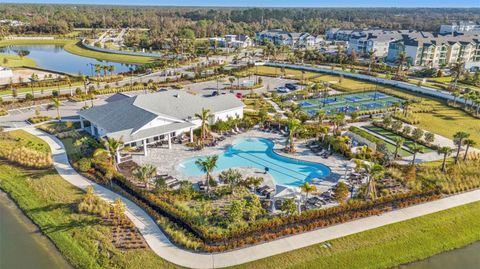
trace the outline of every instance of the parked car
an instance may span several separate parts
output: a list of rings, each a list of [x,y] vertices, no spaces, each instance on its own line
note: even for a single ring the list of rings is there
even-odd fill
[[[235,96],[240,99],[243,97],[242,93],[236,93]]]
[[[290,90],[288,88],[284,87],[278,87],[274,89],[279,93],[288,93]]]
[[[285,87],[292,91],[298,90],[300,88],[299,85],[292,83],[287,83],[286,82]]]

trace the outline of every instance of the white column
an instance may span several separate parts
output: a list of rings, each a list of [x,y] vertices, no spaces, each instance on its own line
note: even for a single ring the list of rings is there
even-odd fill
[[[121,159],[120,150],[117,150],[116,153],[117,163],[120,163],[121,161]]]
[[[90,129],[92,136],[95,136],[94,131],[94,126],[92,122],[91,121]]]
[[[172,148],[171,141],[171,135],[169,132],[167,137],[168,139],[168,149],[171,149]]]
[[[190,131],[190,142],[193,143],[193,128],[191,128]]]
[[[147,154],[147,140],[145,140],[147,139],[143,140],[144,156],[147,156],[148,152]]]
[[[81,130],[82,129],[83,131],[85,127],[84,126],[84,122],[82,117],[80,117]]]

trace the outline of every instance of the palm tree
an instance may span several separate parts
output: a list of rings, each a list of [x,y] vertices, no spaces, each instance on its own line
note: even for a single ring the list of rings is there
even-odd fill
[[[52,97],[52,101],[53,105],[56,109],[57,114],[57,118],[60,123],[61,120],[60,111],[59,109],[61,105],[61,103],[58,97],[54,97],[53,99]]]
[[[216,163],[218,160],[218,155],[211,155],[213,156],[208,156],[204,159],[198,159],[195,163],[205,174],[206,172],[206,178],[207,193],[209,193],[209,185],[212,171],[217,167]]]
[[[210,118],[211,114],[210,115],[210,110],[203,108],[200,114],[195,114],[195,118],[196,117],[201,120],[201,139],[202,145],[206,138],[208,130],[208,119]]]
[[[367,194],[371,194],[373,198],[373,199],[377,198],[376,185],[376,180],[377,180],[384,176],[384,167],[378,164],[374,164],[372,165],[366,167],[368,167],[366,170],[369,175],[368,180],[368,189]]]
[[[150,179],[153,178],[156,174],[157,168],[154,166],[150,164],[148,164],[137,168],[133,171],[133,175],[139,180],[144,183],[145,183],[145,189],[149,190],[148,189],[148,184]]]
[[[105,154],[109,157],[112,165],[115,170],[118,171],[118,169],[117,164],[119,160],[117,160],[117,154],[120,149],[123,145],[124,144],[121,139],[117,140],[113,138],[105,138],[107,139],[102,139],[102,143],[104,147],[105,148],[98,148],[94,153],[94,157],[97,156]]]
[[[443,154],[443,160],[441,168],[442,171],[445,172],[446,164],[446,159],[453,151],[453,149],[449,147],[441,147],[438,151],[437,150],[438,154]]]
[[[470,147],[474,147],[476,144],[476,142],[472,139],[465,139],[464,141],[464,145],[466,145],[465,153],[464,156],[463,161],[466,161],[468,154],[468,152]]]
[[[397,159],[398,155],[398,152],[399,150],[403,145],[405,141],[406,140],[399,136],[397,136],[394,138],[395,146],[394,159]]]
[[[371,67],[375,58],[375,50],[371,49],[368,53],[369,57],[369,62],[368,71],[370,74],[371,70]]]
[[[233,89],[233,83],[235,80],[235,78],[233,77],[229,77],[228,80],[229,80],[231,89]]]
[[[402,70],[404,65],[407,60],[407,57],[405,52],[400,52],[398,56],[397,63],[398,64],[397,69],[397,77],[400,77],[401,75]]]
[[[454,81],[454,89],[457,89],[457,84],[458,80],[460,77],[462,73],[465,63],[460,60],[459,59],[451,68],[452,72],[455,74]]]
[[[467,133],[461,131],[454,134],[454,143],[458,146],[457,151],[457,153],[455,159],[455,164],[458,164],[461,148],[463,144],[465,139],[466,139],[471,135]]]
[[[301,186],[300,187],[301,191],[305,192],[306,193],[306,197],[305,202],[306,203],[308,199],[309,193],[316,191],[317,189],[315,185],[311,185],[307,182],[306,182]]]
[[[421,151],[422,150],[422,146],[419,145],[415,143],[415,144],[410,147],[411,152],[412,150],[413,156],[412,161],[412,165],[415,165],[416,157],[417,153]]]
[[[367,174],[367,184],[368,188],[366,193],[365,194],[365,199],[367,199],[371,196],[374,200],[377,197],[375,181],[381,178],[384,174],[384,169],[381,165],[373,163],[368,163],[364,161],[359,159],[355,159],[354,161],[356,165],[355,170],[360,172],[363,168]]]
[[[294,137],[300,126],[300,121],[296,119],[292,118],[288,121],[287,125],[288,129],[288,138],[287,136],[285,151],[291,153],[295,152],[294,139]]]
[[[452,95],[454,98],[453,103],[454,101],[453,105],[455,106],[456,105],[456,101],[459,96],[460,96],[460,92],[457,90],[455,90],[452,94]]]

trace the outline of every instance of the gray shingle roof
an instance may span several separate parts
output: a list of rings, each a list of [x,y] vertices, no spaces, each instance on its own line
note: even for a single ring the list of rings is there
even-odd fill
[[[157,115],[155,114],[133,105],[135,97],[120,100],[78,112],[78,114],[90,121],[105,129],[108,133],[112,133],[130,129],[131,130],[135,130],[143,126],[157,117]]]
[[[245,106],[242,101],[241,101],[232,94],[228,94],[211,97],[203,97],[199,95],[194,95],[184,91],[174,90],[169,90],[169,91],[147,94],[138,96],[133,104],[146,110],[162,116],[181,120],[185,120],[200,112],[202,108],[209,109],[211,113],[214,113]]]
[[[106,130],[108,136],[113,137],[118,139],[122,137],[124,142],[133,141],[143,138],[174,131],[180,129],[195,126],[187,121],[195,118],[195,114],[201,112],[202,108],[209,109],[211,113],[215,113],[244,107],[244,103],[232,94],[228,94],[211,97],[205,97],[188,93],[184,91],[171,90],[167,91],[140,95],[109,103],[78,112],[78,114],[102,128]],[[173,121],[169,124],[138,131],[138,130],[159,116]]]

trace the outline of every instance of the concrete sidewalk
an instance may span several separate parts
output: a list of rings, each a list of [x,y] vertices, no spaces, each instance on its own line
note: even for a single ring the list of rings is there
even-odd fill
[[[452,196],[431,202],[410,207],[386,213],[382,215],[365,218],[276,240],[257,245],[222,253],[209,254],[205,253],[196,253],[182,249],[172,244],[159,228],[153,219],[141,208],[129,200],[97,184],[90,181],[79,174],[70,166],[63,144],[56,138],[39,130],[31,128],[24,128],[30,133],[37,136],[47,142],[51,147],[54,165],[60,176],[70,183],[84,190],[89,186],[93,187],[96,194],[109,202],[119,198],[126,204],[126,214],[139,230],[152,250],[163,259],[181,266],[193,268],[215,268],[232,266],[268,257],[326,241],[409,219],[470,203],[480,201],[480,190],[473,191]]]

